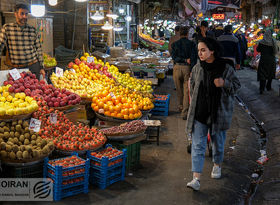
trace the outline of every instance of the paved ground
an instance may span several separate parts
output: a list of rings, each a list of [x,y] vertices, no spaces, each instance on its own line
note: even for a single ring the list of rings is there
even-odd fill
[[[223,165],[222,178],[218,180],[211,179],[210,174],[212,167],[211,159],[206,151],[206,159],[201,182],[201,191],[195,192],[186,188],[186,183],[192,178],[191,167],[191,156],[187,152],[187,140],[184,132],[185,122],[181,119],[176,111],[176,99],[171,78],[170,77],[155,91],[161,93],[171,93],[170,115],[167,117],[156,117],[163,122],[160,135],[160,145],[158,146],[152,142],[142,144],[141,151],[141,166],[138,170],[134,171],[132,176],[127,176],[125,181],[114,184],[109,187],[105,190],[100,190],[91,186],[89,194],[83,194],[64,199],[56,204],[96,204],[105,205],[109,204],[136,205],[145,204],[149,205],[192,204],[248,204],[250,198],[246,196],[249,190],[252,179],[251,174],[255,172],[258,168],[262,168],[257,165],[256,161],[260,156],[259,149],[260,151],[259,135],[251,130],[251,127],[256,127],[254,122],[239,104],[240,103],[236,102],[232,126],[227,135],[227,142],[225,148],[225,159]],[[250,110],[256,115],[258,119],[264,122],[268,137],[267,150],[270,159],[264,168],[264,175],[259,181],[264,180],[258,187],[253,199],[251,200],[252,204],[280,204],[274,201],[279,199],[279,150],[278,145],[280,141],[276,136],[279,136],[280,108],[279,103],[280,97],[276,96],[276,92],[265,93],[264,95],[260,96],[257,91],[256,75],[254,71],[250,70],[237,71],[242,83],[242,88],[239,95],[248,105]]]

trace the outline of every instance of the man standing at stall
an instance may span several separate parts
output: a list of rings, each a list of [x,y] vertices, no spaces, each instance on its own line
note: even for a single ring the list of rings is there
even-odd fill
[[[9,23],[4,25],[1,30],[0,35],[0,51],[2,51],[6,45],[7,52],[6,63],[9,68],[29,68],[30,71],[35,74],[37,79],[39,79],[41,74],[45,77],[45,72],[42,67],[43,63],[42,50],[41,45],[38,34],[35,28],[27,24],[27,19],[29,10],[27,5],[23,4],[17,4],[15,7],[15,13],[16,23]]]
[[[195,43],[187,38],[188,36],[188,27],[181,27],[180,30],[180,40],[177,41],[172,44],[172,52],[171,52],[174,63],[173,74],[173,78],[175,83],[179,105],[179,110],[184,120],[186,120],[189,106],[188,83],[189,78],[190,76],[191,68],[196,64],[197,58],[197,51]]]

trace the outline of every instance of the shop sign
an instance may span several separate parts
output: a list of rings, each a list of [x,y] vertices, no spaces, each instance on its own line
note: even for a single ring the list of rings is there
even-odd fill
[[[49,180],[45,178],[0,178],[0,201],[53,201],[53,183]]]
[[[40,131],[41,121],[34,118],[31,118],[29,128],[29,130],[33,130],[35,132],[39,132]]]
[[[211,5],[216,5],[224,7],[235,8],[240,8],[240,6],[241,0],[208,0],[208,4]]]
[[[221,20],[225,19],[225,14],[212,14],[213,19],[217,20]]]
[[[63,77],[63,69],[58,67],[56,67],[56,73],[57,77]]]
[[[14,80],[15,81],[21,78],[21,76],[19,72],[16,68],[13,69],[9,71],[9,72],[12,77]]]

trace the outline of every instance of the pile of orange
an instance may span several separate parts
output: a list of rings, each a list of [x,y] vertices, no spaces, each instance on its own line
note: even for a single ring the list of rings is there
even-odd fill
[[[105,89],[101,92],[95,93],[97,94],[93,97],[91,106],[93,110],[104,115],[121,119],[136,119],[141,118],[142,114],[137,104],[137,102],[133,102],[129,97],[128,99],[123,97],[118,96],[114,96],[114,94]]]

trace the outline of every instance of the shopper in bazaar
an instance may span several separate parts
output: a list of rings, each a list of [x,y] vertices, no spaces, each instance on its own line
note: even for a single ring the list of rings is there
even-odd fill
[[[168,46],[168,49],[170,56],[172,52],[172,44],[177,41],[180,40],[180,26],[176,26],[174,30],[175,31],[175,35],[170,38]]]
[[[197,32],[193,37],[197,45],[199,43],[197,42],[203,38],[208,37],[210,37],[215,39],[215,37],[214,33],[211,32],[213,31],[208,31],[208,22],[206,21],[202,21],[200,25],[201,26],[196,29]]]
[[[235,93],[240,87],[240,83],[235,74],[232,61],[220,57],[220,46],[218,42],[211,38],[204,38],[199,41],[198,48],[198,54],[200,61],[194,66],[190,80],[190,89],[191,101],[186,126],[186,132],[192,135],[192,151],[191,149],[193,180],[187,184],[187,187],[197,190],[200,190],[200,178],[203,168],[207,143],[207,135],[209,130],[211,136],[213,151],[213,161],[214,165],[211,173],[211,177],[216,179],[221,177],[221,163],[223,162],[224,150],[224,146],[226,138],[226,132],[230,127],[233,113],[234,97]]]
[[[240,54],[240,62],[241,66],[244,66],[244,62],[246,59],[246,55],[247,57],[246,53],[248,49],[247,40],[245,37],[245,35],[241,32],[240,28],[239,31],[238,29],[235,35],[238,39],[239,40]]]
[[[238,38],[233,35],[232,30],[232,25],[226,25],[224,29],[224,34],[218,37],[217,40],[222,44],[223,48],[223,52],[222,57],[226,59],[229,59],[233,61],[236,69],[240,69],[240,49],[239,42]]]
[[[188,27],[181,27],[180,30],[180,40],[177,41],[172,44],[172,58],[175,64],[173,70],[173,77],[175,84],[178,99],[179,103],[179,107],[178,108],[181,113],[182,118],[185,120],[187,119],[187,114],[189,106],[188,83],[189,78],[190,76],[191,68],[196,64],[197,58],[197,52],[195,44],[193,41],[188,40]]]
[[[272,33],[270,29],[269,29],[264,33],[263,38],[259,43],[257,47],[257,51],[261,53],[257,74],[257,80],[260,81],[259,91],[261,95],[263,93],[265,88],[269,91],[271,90],[272,79],[276,78],[275,77],[276,69],[275,54],[276,56],[276,40],[272,37]]]
[[[28,6],[24,4],[18,4],[15,6],[15,10],[14,14],[16,19],[16,23],[11,23],[5,24],[1,30],[0,35],[0,50],[2,51],[6,45],[7,53],[8,53],[6,61],[7,66],[11,68],[28,68],[32,73],[36,74],[36,78],[39,79],[41,74],[45,77],[45,73],[42,67],[43,63],[42,50],[41,45],[38,34],[35,28],[27,24],[28,13],[29,11]]]

